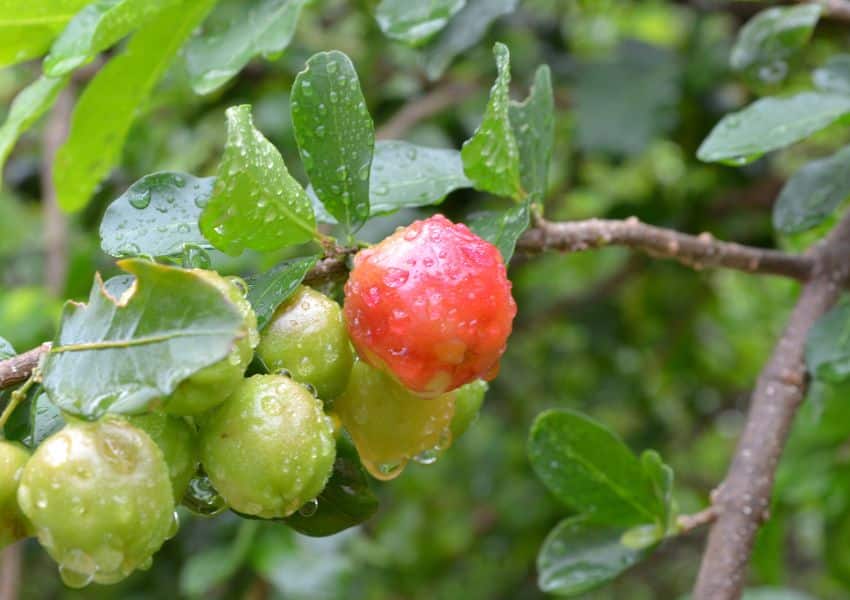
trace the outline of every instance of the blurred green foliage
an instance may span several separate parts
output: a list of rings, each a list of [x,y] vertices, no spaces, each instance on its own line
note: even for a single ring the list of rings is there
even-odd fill
[[[527,430],[544,408],[571,407],[593,416],[620,434],[634,451],[654,447],[676,471],[676,501],[682,513],[699,510],[725,472],[745,415],[749,391],[793,303],[797,285],[784,280],[727,272],[697,271],[608,248],[596,253],[515,258],[510,271],[520,312],[499,377],[492,383],[481,418],[434,466],[412,466],[399,480],[375,486],[383,502],[376,516],[363,526],[324,540],[302,537],[279,524],[225,518],[209,521],[183,513],[181,534],[166,544],[151,569],[115,586],[72,591],[63,588],[51,560],[33,543],[26,543],[21,598],[102,599],[204,598],[539,599],[534,561],[547,532],[567,514],[531,471],[526,452]],[[463,53],[442,76],[442,83],[471,85],[475,91],[403,133],[404,140],[457,149],[478,125],[495,72],[490,48],[498,39],[510,47],[515,89],[528,90],[536,64],[550,64],[558,116],[545,214],[553,220],[636,215],[646,222],[759,246],[804,247],[811,233],[777,239],[771,228],[771,206],[784,180],[809,160],[828,156],[850,140],[850,131],[838,125],[741,169],[698,163],[695,150],[722,115],[778,88],[775,81],[757,81],[728,67],[736,31],[760,6],[751,3],[720,4],[712,13],[667,0],[525,0],[516,11],[497,20],[482,41]],[[68,218],[67,282],[60,294],[47,292],[45,260],[51,240],[46,237],[41,181],[43,124],[24,135],[7,163],[0,209],[0,334],[21,351],[52,337],[63,298],[84,299],[96,270],[108,278],[117,269],[98,248],[97,228],[106,205],[142,175],[166,169],[212,176],[226,140],[225,108],[242,103],[253,103],[256,126],[281,152],[294,177],[304,182],[290,120],[289,91],[308,55],[337,48],[353,58],[377,130],[409,102],[431,89],[419,52],[386,38],[372,15],[376,1],[316,0],[304,8],[290,47],[274,60],[255,59],[235,78],[205,97],[194,95],[188,70],[179,61],[169,72],[132,127],[120,163],[84,212]],[[850,414],[843,389],[817,384],[805,404],[780,470],[772,516],[757,542],[752,584],[792,587],[824,600],[850,597]],[[607,587],[582,597],[595,600],[676,598],[688,590],[698,568],[702,531],[664,544],[653,556]],[[810,71],[847,46],[845,26],[826,21],[819,24],[812,42],[788,63],[783,90],[808,87]],[[455,220],[507,203],[465,189],[451,195],[439,209]],[[27,63],[0,71],[0,119],[16,93],[37,76],[36,64]],[[286,254],[262,257],[249,252],[236,259],[213,253],[215,268],[248,276],[271,266]],[[375,240],[426,211],[408,210],[370,221],[361,234]],[[212,16],[218,22],[240,9],[232,2]]]

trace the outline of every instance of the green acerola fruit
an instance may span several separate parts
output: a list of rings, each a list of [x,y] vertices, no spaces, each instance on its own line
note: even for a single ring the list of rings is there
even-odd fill
[[[19,508],[17,498],[17,491],[24,467],[30,457],[28,451],[18,444],[6,441],[0,441],[0,548],[4,547],[29,535],[29,524]]]
[[[137,569],[149,566],[151,557],[176,530],[176,517],[168,469],[161,451],[147,434],[122,419],[107,417],[99,422],[69,424],[40,445],[24,468],[17,496],[22,511],[31,522],[41,544],[59,564],[63,582],[72,587],[82,587],[91,582],[116,583]]]
[[[166,412],[177,415],[198,415],[219,404],[232,394],[241,381],[244,374],[253,357],[253,351],[259,340],[256,316],[245,295],[245,284],[238,278],[226,278],[213,271],[196,269],[195,272],[225,295],[237,308],[244,318],[243,335],[236,343],[230,354],[219,362],[202,369],[180,383],[171,396],[165,400],[163,408]]]
[[[288,516],[321,492],[331,474],[335,456],[335,439],[330,421],[323,412],[321,401],[300,384],[283,375],[255,375],[245,380],[232,396],[223,404],[204,417],[200,424],[201,454],[202,465],[212,483],[228,504],[239,513],[266,518],[278,518]]]
[[[487,382],[482,380],[478,380],[460,387],[454,392],[455,398],[455,411],[450,426],[453,440],[457,440],[469,427],[478,417],[488,386]]]
[[[301,286],[287,301],[280,305],[262,334],[256,353],[270,371],[288,370],[296,381],[312,385],[321,399],[332,400],[345,390],[353,362],[353,354],[339,305],[328,297],[306,286]]]
[[[147,433],[161,450],[169,469],[169,476],[175,501],[178,504],[187,490],[190,481],[195,475],[199,466],[197,434],[194,427],[187,422],[185,418],[177,417],[158,412],[152,412],[141,415],[133,416],[127,418],[130,423]]]

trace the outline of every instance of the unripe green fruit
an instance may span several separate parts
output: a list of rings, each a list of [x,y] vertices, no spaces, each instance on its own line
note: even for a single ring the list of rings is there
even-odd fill
[[[454,392],[455,396],[455,411],[450,426],[453,440],[458,439],[478,417],[488,386],[487,382],[482,380],[478,380],[460,387]]]
[[[364,467],[377,479],[389,480],[399,476],[410,459],[417,459],[423,462],[434,462],[438,452],[451,444],[450,424],[454,413],[454,392],[431,398],[423,398],[404,387],[389,375],[358,360],[353,367],[347,390],[334,402],[334,408],[354,442]]]
[[[175,503],[179,503],[187,489],[190,481],[195,475],[199,464],[197,435],[195,429],[183,418],[171,416],[158,412],[152,412],[127,418],[130,423],[147,433],[162,451],[169,470],[169,476]]]
[[[18,505],[17,492],[23,469],[30,457],[29,453],[22,446],[6,441],[0,441],[0,548],[4,547],[27,536],[30,528]]]
[[[42,443],[25,466],[18,491],[18,501],[22,511],[29,518],[42,545],[59,564],[61,576],[68,586],[81,587],[91,582],[114,583],[148,564],[152,555],[175,530],[176,525],[171,485],[162,452],[147,434],[122,419],[108,417],[98,422],[68,425]]]
[[[353,354],[339,305],[328,297],[306,286],[301,286],[287,301],[280,305],[262,334],[256,353],[270,371],[288,370],[296,381],[313,385],[321,399],[331,400],[343,392],[346,386],[353,362]]]
[[[232,394],[241,381],[244,373],[253,358],[253,350],[257,345],[259,338],[255,313],[245,296],[244,282],[237,278],[225,278],[213,271],[195,269],[194,272],[213,285],[235,305],[244,319],[242,337],[237,340],[235,346],[229,355],[220,361],[199,371],[180,383],[171,396],[165,400],[163,408],[166,412],[177,415],[198,415],[219,404]]]
[[[335,443],[330,421],[322,411],[322,403],[302,385],[283,375],[256,375],[246,379],[225,403],[204,417],[200,424],[201,454],[202,465],[214,486],[229,505],[238,512],[265,518],[287,517],[321,492],[331,474],[335,455]]]

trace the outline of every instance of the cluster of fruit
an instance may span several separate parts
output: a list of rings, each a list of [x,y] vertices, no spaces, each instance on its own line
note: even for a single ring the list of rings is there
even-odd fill
[[[366,469],[378,479],[392,479],[411,458],[429,463],[465,429],[478,412],[488,380],[496,374],[516,310],[502,259],[495,247],[439,215],[401,229],[376,246],[357,253],[345,291],[344,309],[323,294],[303,285],[278,308],[261,336],[242,281],[202,270],[201,276],[234,303],[243,317],[242,333],[228,357],[188,377],[151,412],[135,416],[108,415],[93,423],[66,416],[67,425],[44,441],[33,454],[11,442],[0,443],[0,546],[33,533],[59,565],[66,584],[79,587],[90,582],[113,583],[151,564],[152,556],[177,529],[175,506],[179,503],[207,515],[227,508],[257,518],[283,518],[315,501],[330,477],[335,459],[336,436],[347,430]],[[244,375],[255,353],[271,374]]]

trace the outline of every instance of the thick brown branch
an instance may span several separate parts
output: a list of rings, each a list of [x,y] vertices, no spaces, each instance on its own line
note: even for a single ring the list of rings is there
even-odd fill
[[[754,538],[761,523],[766,519],[776,468],[794,416],[804,397],[807,384],[804,360],[804,345],[809,329],[834,303],[850,278],[850,262],[846,258],[850,252],[850,215],[848,213],[825,241],[811,254],[815,264],[811,281],[805,285],[784,332],[762,372],[752,395],[750,413],[726,479],[714,493],[713,502],[718,514],[717,521],[711,531],[694,593],[694,600],[738,600],[743,589]]]
[[[32,373],[33,369],[37,366],[42,355],[48,351],[51,345],[49,341],[35,348],[6,360],[0,361],[0,389],[4,389],[26,381]]]
[[[707,267],[724,267],[744,271],[780,275],[804,281],[808,279],[814,265],[810,256],[793,255],[773,250],[755,248],[733,243],[717,241],[711,234],[705,233],[695,236],[645,224],[633,217],[625,220],[610,220],[594,219],[570,222],[549,222],[541,220],[521,237],[517,246],[518,250],[533,253],[549,250],[576,252],[607,246],[623,246],[644,252],[652,256],[672,259],[696,269]]]

